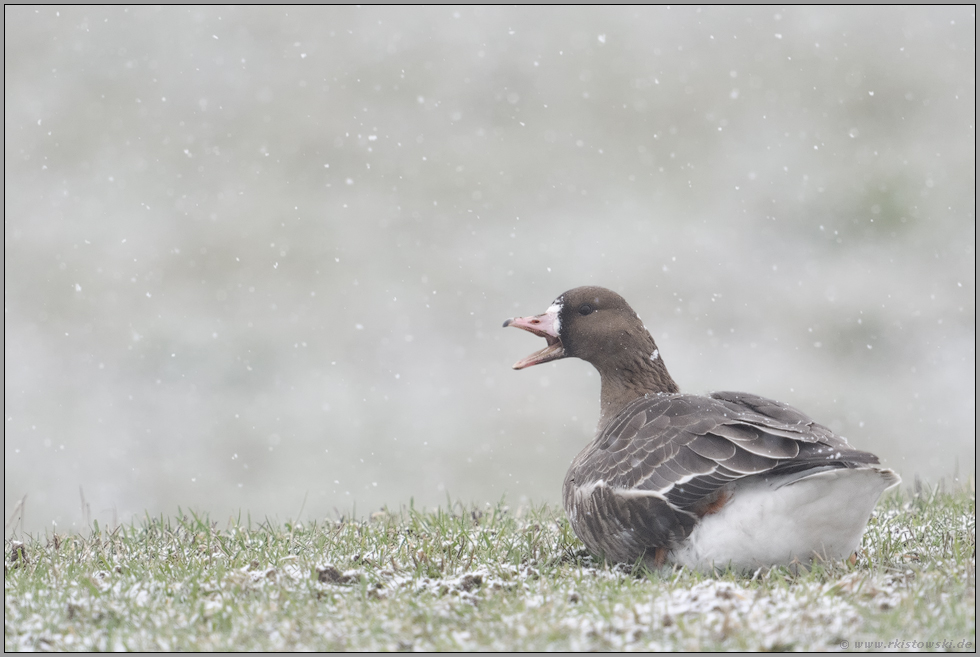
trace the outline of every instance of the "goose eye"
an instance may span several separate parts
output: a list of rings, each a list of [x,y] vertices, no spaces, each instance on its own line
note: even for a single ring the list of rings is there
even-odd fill
[[[583,316],[591,314],[595,309],[592,305],[587,303],[582,305],[578,308],[578,312]]]

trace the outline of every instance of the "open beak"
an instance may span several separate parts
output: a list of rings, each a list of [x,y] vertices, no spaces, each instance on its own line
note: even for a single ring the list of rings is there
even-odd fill
[[[559,337],[559,326],[558,309],[553,308],[538,316],[511,318],[502,323],[504,327],[513,326],[545,338],[548,346],[516,362],[512,367],[519,370],[524,368],[562,358],[566,356],[564,348]]]

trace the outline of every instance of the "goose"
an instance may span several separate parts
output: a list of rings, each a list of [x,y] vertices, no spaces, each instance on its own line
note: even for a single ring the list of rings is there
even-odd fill
[[[901,482],[896,472],[879,466],[878,456],[852,448],[845,439],[788,404],[744,392],[715,391],[704,396],[682,393],[668,371],[655,341],[630,305],[617,292],[589,285],[564,292],[541,315],[511,318],[503,323],[545,338],[547,346],[512,365],[518,370],[572,356],[590,362],[601,376],[600,416],[595,438],[573,459],[563,484],[563,505],[572,528],[590,552],[612,562],[643,564],[653,570],[676,564],[709,574],[730,568],[741,572],[779,565],[791,566],[853,558],[873,509],[883,492]]]

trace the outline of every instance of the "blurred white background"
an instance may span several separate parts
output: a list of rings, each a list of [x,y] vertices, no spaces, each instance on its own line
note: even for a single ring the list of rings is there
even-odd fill
[[[671,373],[685,391],[746,390],[794,404],[911,479],[964,478],[975,472],[975,15],[973,7],[779,8],[60,8],[5,8],[5,507],[8,520],[25,494],[24,530],[85,526],[79,490],[100,524],[191,508],[213,518],[311,519],[409,504],[558,502],[566,465],[593,435],[598,412],[598,378],[587,363],[567,360],[514,373],[509,365],[544,345],[528,333],[500,328],[505,317],[541,313],[563,290],[590,283],[623,293],[653,332]]]

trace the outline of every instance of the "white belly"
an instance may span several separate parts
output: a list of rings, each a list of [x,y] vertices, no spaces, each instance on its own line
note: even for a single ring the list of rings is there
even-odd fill
[[[683,545],[672,552],[671,561],[705,572],[732,567],[738,570],[750,570],[763,566],[782,565],[819,560],[836,560],[850,556],[859,546],[863,532],[876,502],[884,491],[900,482],[900,477],[890,470],[868,467],[851,469],[835,469],[768,478],[761,476],[740,480],[734,484],[729,502],[716,513],[704,516]]]

